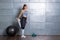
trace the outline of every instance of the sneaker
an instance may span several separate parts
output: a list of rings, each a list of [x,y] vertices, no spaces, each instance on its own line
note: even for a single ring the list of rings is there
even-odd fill
[[[27,37],[23,35],[20,37],[25,38]]]

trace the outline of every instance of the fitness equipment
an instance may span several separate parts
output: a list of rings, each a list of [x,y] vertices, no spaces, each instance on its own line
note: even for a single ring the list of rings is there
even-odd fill
[[[32,37],[35,37],[38,36],[34,33],[33,32]]]
[[[6,32],[8,36],[12,36],[17,35],[15,34],[19,32],[19,28],[16,26],[8,26],[6,30]]]

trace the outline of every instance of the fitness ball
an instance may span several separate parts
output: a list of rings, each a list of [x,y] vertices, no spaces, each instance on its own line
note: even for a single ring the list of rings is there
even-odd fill
[[[7,35],[12,36],[16,35],[17,32],[18,34],[19,28],[15,26],[8,26],[6,30]]]

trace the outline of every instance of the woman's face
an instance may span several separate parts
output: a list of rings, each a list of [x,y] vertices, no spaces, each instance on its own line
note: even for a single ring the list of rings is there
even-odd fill
[[[24,7],[26,11],[28,8],[27,6]]]

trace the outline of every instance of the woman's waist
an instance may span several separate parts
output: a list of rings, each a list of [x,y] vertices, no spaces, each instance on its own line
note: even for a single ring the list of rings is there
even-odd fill
[[[23,17],[25,16],[21,17],[27,19],[27,17]]]

